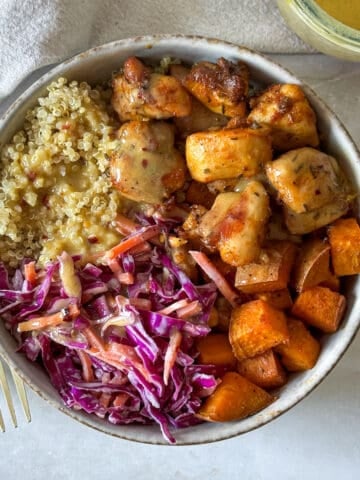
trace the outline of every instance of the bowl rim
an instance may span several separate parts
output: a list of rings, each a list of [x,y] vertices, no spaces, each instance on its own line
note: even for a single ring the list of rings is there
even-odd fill
[[[360,167],[360,152],[348,131],[338,117],[313,89],[286,68],[266,55],[241,45],[219,39],[195,35],[169,34],[156,34],[125,38],[99,45],[78,53],[52,66],[18,96],[2,115],[0,119],[0,131],[4,130],[24,101],[33,97],[34,93],[45,86],[57,76],[61,76],[64,67],[70,67],[89,57],[96,57],[98,52],[123,48],[128,45],[137,44],[141,50],[150,49],[167,42],[172,41],[184,42],[188,47],[192,48],[196,42],[209,46],[212,54],[212,47],[220,46],[229,48],[240,58],[245,54],[270,66],[287,75],[305,90],[305,94],[310,96],[325,113],[329,117],[335,122],[337,129],[341,131],[345,140],[353,151]],[[348,325],[347,337],[343,341],[334,359],[326,365],[319,377],[308,381],[303,393],[289,402],[284,408],[268,412],[258,418],[259,412],[247,418],[254,419],[253,425],[244,429],[240,426],[245,419],[232,423],[239,426],[229,433],[217,433],[215,437],[204,440],[181,441],[175,446],[198,445],[212,443],[232,438],[256,429],[274,420],[292,408],[309,395],[326,378],[343,356],[353,341],[360,327],[360,315],[354,325]],[[78,422],[93,429],[111,436],[137,443],[168,446],[167,441],[139,439],[127,435],[122,428],[119,432],[108,431],[106,422],[102,424],[95,423],[91,415],[75,411],[62,405],[60,401],[53,399],[38,387],[22,370],[3,346],[0,337],[0,354],[9,365],[32,390],[49,404]],[[270,76],[274,76],[275,72],[271,72]],[[0,148],[4,146],[0,142]]]

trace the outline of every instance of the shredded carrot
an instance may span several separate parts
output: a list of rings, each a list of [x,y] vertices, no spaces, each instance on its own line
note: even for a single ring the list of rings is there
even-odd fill
[[[128,251],[129,254],[134,255],[138,255],[150,252],[152,249],[149,243],[147,242],[142,243],[144,244],[140,244],[132,248]]]
[[[17,331],[20,332],[25,332],[29,331],[42,329],[47,327],[54,326],[58,325],[67,320],[74,319],[80,314],[80,310],[76,304],[70,304],[69,307],[48,316],[36,317],[24,322],[18,324]]]
[[[105,258],[112,259],[124,253],[134,247],[159,234],[160,228],[156,225],[143,228],[134,233],[132,236],[125,239],[117,245],[105,253]]]
[[[130,304],[137,308],[144,310],[151,310],[152,304],[151,306],[151,302],[149,299],[139,298],[131,298],[130,300]]]
[[[182,335],[180,331],[174,330],[170,335],[169,344],[165,354],[164,363],[164,369],[163,376],[164,384],[168,386],[168,381],[171,370],[175,363],[177,355],[182,339]]]
[[[99,402],[102,407],[107,408],[110,404],[112,398],[112,394],[103,392],[100,396],[99,398]]]
[[[108,260],[108,262],[107,262],[110,269],[113,273],[121,272],[122,273],[123,271],[117,259],[115,258],[111,258],[113,259]]]
[[[123,407],[128,399],[129,397],[130,396],[126,393],[118,393],[113,402],[113,406],[116,407]]]
[[[97,348],[92,348],[85,351],[90,355],[93,356],[114,367],[118,369],[123,370],[124,368],[124,364],[118,360],[117,360],[112,357],[111,357],[104,352],[100,352]]]
[[[196,315],[202,311],[202,307],[199,301],[196,300],[181,308],[177,309],[177,314],[179,318],[188,318],[193,316]]]
[[[122,284],[126,285],[130,285],[134,284],[134,276],[132,273],[126,272],[118,272],[116,275],[116,277],[119,281]]]
[[[91,328],[92,327],[88,327],[84,329],[82,333],[84,334],[89,343],[92,348],[100,352],[104,352],[105,350],[105,346],[102,340]]]
[[[94,375],[93,373],[91,360],[88,354],[84,351],[78,348],[77,352],[81,363],[83,373],[83,377],[86,382],[90,382],[94,380]]]
[[[240,295],[233,290],[227,281],[215,266],[210,260],[203,252],[193,251],[189,251],[190,255],[193,257],[196,262],[202,269],[210,278],[216,285],[219,290],[234,308],[239,304]]]
[[[31,285],[35,285],[37,279],[37,275],[35,267],[35,261],[31,261],[31,262],[25,264],[24,267],[24,274],[25,280],[29,282]]]
[[[120,214],[118,214],[115,219],[114,221],[114,225],[117,231],[123,235],[128,235],[135,232],[140,226],[131,220],[124,216]]]

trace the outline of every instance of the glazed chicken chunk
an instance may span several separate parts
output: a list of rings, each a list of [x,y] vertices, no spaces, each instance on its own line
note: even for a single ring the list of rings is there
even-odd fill
[[[223,115],[213,112],[194,97],[191,95],[191,113],[184,117],[178,117],[173,120],[181,137],[185,138],[190,134],[195,132],[207,130],[211,128],[220,128],[226,125],[229,119]],[[188,74],[190,69],[184,65],[180,64],[172,64],[170,67],[170,74],[176,78],[182,83]]]
[[[186,90],[176,78],[171,76],[154,73],[147,67],[137,57],[129,57],[125,62],[123,68],[123,72],[117,75],[113,80],[113,87],[112,106],[117,113],[121,121],[147,119],[167,119],[173,117],[181,117],[189,115],[191,111],[191,101],[190,96]]]
[[[214,112],[229,117],[240,116],[244,116],[246,112],[246,99],[248,92],[248,87],[249,73],[246,65],[241,62],[236,63],[220,58],[216,64],[204,61],[194,65],[184,80],[183,83],[188,90],[202,103],[208,108]]]
[[[230,179],[242,175],[249,177],[258,173],[262,170],[264,164],[272,160],[272,154],[271,141],[268,128],[262,128],[254,129],[248,128],[239,128],[235,129],[226,129],[214,131],[198,132],[188,136],[186,140],[186,159],[189,170],[193,179],[206,183],[224,179]]]
[[[112,156],[110,166],[110,173],[113,184],[120,192],[124,196],[137,202],[160,203],[170,196],[170,194],[182,187],[185,180],[186,167],[184,159],[174,146],[174,134],[172,125],[162,122],[154,122],[132,121],[122,125],[118,132],[119,146]]]
[[[300,149],[292,150],[284,154],[276,160],[266,165],[266,173],[268,178],[272,185],[276,190],[279,198],[286,206],[296,213],[302,213],[318,209],[331,202],[336,198],[343,195],[345,190],[343,175],[337,162],[333,157],[312,148],[305,147]]]
[[[202,218],[199,224],[198,230],[205,244],[210,246],[216,246],[223,261],[233,266],[240,266],[251,262],[257,259],[260,252],[265,233],[265,228],[270,214],[269,205],[269,199],[265,189],[259,181],[250,181],[241,193],[231,192],[223,193],[218,195],[212,207]]]
[[[319,143],[319,139],[316,127],[316,116],[301,88],[297,85],[287,84],[281,85],[274,85],[270,87],[262,94],[251,102],[252,109],[248,117],[248,121],[267,126],[271,128],[273,145],[275,149],[284,151],[301,147],[308,146],[316,147]]]

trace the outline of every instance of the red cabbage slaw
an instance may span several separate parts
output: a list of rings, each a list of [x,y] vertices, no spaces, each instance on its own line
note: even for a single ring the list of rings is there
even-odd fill
[[[19,351],[24,353],[29,360],[42,362],[52,383],[68,407],[94,414],[114,424],[158,423],[165,438],[171,443],[176,442],[169,428],[182,428],[202,422],[195,416],[204,399],[214,391],[224,370],[214,366],[197,364],[196,338],[207,335],[210,330],[207,323],[217,294],[214,282],[195,285],[168,255],[166,241],[162,245],[157,241],[149,244],[149,229],[165,238],[174,224],[157,223],[147,220],[141,230],[145,235],[142,244],[145,248],[130,248],[117,255],[115,250],[101,262],[83,264],[81,256],[71,257],[64,252],[56,261],[36,271],[37,283],[33,284],[23,276],[25,260],[10,278],[4,265],[0,265],[0,314],[6,326],[19,342]],[[44,317],[50,318],[50,324],[44,328],[37,328],[37,320],[43,323]],[[69,307],[78,306],[78,314],[74,317],[69,316]],[[122,244],[130,245],[133,233],[123,240]]]

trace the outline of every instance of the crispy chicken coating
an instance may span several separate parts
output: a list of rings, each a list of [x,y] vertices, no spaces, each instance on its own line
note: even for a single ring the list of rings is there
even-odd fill
[[[113,84],[112,106],[119,116],[121,121],[147,119],[167,119],[173,117],[181,117],[189,115],[191,111],[191,101],[190,96],[186,90],[176,78],[171,76],[154,73],[147,67],[137,57],[129,57],[125,62],[123,68],[123,72],[114,77]]]
[[[308,146],[316,147],[319,143],[319,139],[316,126],[316,116],[302,90],[298,85],[286,84],[274,85],[270,87],[258,97],[253,99],[251,103],[252,109],[248,117],[248,121],[267,126],[271,128],[273,145],[275,149],[284,151],[301,147]]]
[[[204,61],[194,65],[186,77],[183,82],[186,88],[202,103],[208,108],[214,112],[229,117],[240,116],[244,116],[246,112],[246,99],[248,92],[248,86],[249,74],[247,66],[241,62],[234,63],[221,57],[216,64]]]

